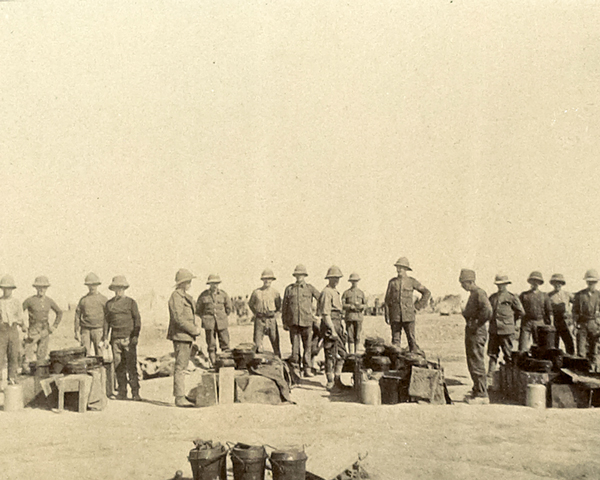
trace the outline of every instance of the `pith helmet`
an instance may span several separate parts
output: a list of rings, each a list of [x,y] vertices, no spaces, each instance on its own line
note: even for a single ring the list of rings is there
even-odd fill
[[[339,267],[332,265],[328,270],[325,278],[327,279],[332,278],[341,278],[343,275]]]
[[[585,281],[594,282],[598,282],[600,279],[597,270],[593,269],[589,269],[591,270],[586,271],[584,278]]]
[[[304,275],[304,276],[308,276],[307,270],[305,266],[301,264],[300,264],[296,266],[294,272],[293,271],[293,276]]]
[[[473,281],[474,282],[476,280],[476,276],[475,271],[468,269],[462,269],[459,276],[459,282]]]
[[[509,279],[507,275],[503,274],[497,274],[495,277],[495,281],[493,282],[497,285],[507,284],[511,284],[512,283]]]
[[[208,277],[206,284],[217,284],[221,283],[221,280],[219,275],[215,274],[210,274]]]
[[[553,274],[550,280],[550,283],[560,283],[564,285],[566,284],[566,282],[564,276],[565,275],[558,273],[560,274]]]
[[[0,281],[0,288],[6,288],[15,289],[17,288],[15,284],[14,279],[11,275],[4,275]]]
[[[180,285],[180,284],[185,282],[190,281],[195,278],[196,278],[189,270],[185,269],[179,269],[176,274],[175,279],[176,286]]]
[[[129,288],[129,285],[125,277],[125,276],[120,275],[118,276],[113,277],[112,281],[108,288],[113,291],[117,289],[118,288],[122,288],[126,289]]]
[[[101,283],[100,279],[95,273],[91,272],[85,277],[84,284],[87,285],[100,285]]]
[[[397,267],[403,267],[410,271],[412,271],[412,269],[410,267],[409,260],[405,257],[400,257],[396,262],[394,265]]]
[[[266,269],[262,272],[261,276],[261,280],[272,279],[270,280],[275,280],[276,278],[274,275],[273,271],[270,269]]]
[[[360,277],[358,273],[351,273],[349,277],[349,281],[359,281],[360,279]]]
[[[39,276],[35,278],[33,285],[33,287],[49,287],[50,283],[47,277],[45,276]]]
[[[527,280],[529,282],[533,280],[538,282],[541,284],[545,283],[544,282],[541,272],[537,271],[532,271],[534,272],[531,272]]]

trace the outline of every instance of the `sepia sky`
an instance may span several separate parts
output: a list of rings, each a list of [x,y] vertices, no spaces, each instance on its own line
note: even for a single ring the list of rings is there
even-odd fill
[[[83,277],[91,270],[101,275],[105,288],[114,274],[126,274],[134,297],[152,290],[168,295],[177,269],[186,266],[200,277],[192,292],[199,293],[209,272],[219,273],[229,294],[250,294],[265,266],[275,270],[280,291],[293,280],[291,273],[297,262],[307,265],[310,282],[322,289],[326,268],[337,263],[345,275],[340,288],[345,289],[350,272],[359,271],[365,291],[383,293],[399,256],[406,255],[414,266],[414,275],[437,296],[461,291],[456,279],[461,267],[476,268],[482,285],[491,294],[493,275],[502,270],[514,278],[514,291],[524,290],[527,273],[538,268],[548,278],[555,270],[566,274],[570,290],[582,289],[585,269],[600,268],[600,11],[592,3],[571,1],[480,1],[236,2],[223,0],[168,2],[0,2],[0,273],[13,273],[19,285],[19,298],[34,292],[29,286],[36,275],[47,274],[53,283],[50,296],[72,302],[85,292]]]

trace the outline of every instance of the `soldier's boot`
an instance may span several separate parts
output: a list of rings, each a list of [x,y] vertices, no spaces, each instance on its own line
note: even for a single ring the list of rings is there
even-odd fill
[[[349,342],[348,347],[349,354],[355,354],[356,352],[355,345],[354,343],[350,343]]]
[[[188,407],[192,407],[195,405],[189,401],[185,396],[179,396],[175,398],[175,404],[177,407],[181,407],[185,408]]]
[[[126,388],[125,390],[120,389],[122,390],[119,390],[116,396],[116,399],[119,400],[126,400],[127,398],[127,392]]]
[[[332,373],[326,373],[327,381],[326,389],[329,391],[331,391],[334,387],[335,384],[334,379],[334,374]]]
[[[304,369],[304,376],[305,378],[309,378],[314,377],[313,370],[311,367],[307,366],[305,366]]]
[[[139,390],[134,390],[136,391],[132,391],[132,397],[133,401],[137,401],[139,402],[143,400],[139,394]]]
[[[340,391],[340,392],[348,389],[350,387],[347,387],[343,384],[341,380],[341,376],[343,368],[344,360],[340,359],[338,359],[335,366],[334,381],[334,388],[336,391]]]
[[[211,364],[212,367],[214,368],[216,364],[216,352],[214,351],[209,351],[209,360]]]

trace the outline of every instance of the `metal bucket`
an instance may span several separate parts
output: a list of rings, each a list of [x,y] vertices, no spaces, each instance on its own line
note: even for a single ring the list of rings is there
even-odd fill
[[[381,391],[380,386],[378,381],[373,379],[363,380],[361,387],[361,403],[368,405],[381,405]]]
[[[4,391],[4,412],[10,412],[22,410],[24,406],[23,395],[23,387],[19,384],[12,385],[7,385]]]
[[[273,476],[273,480],[305,480],[306,476],[306,465],[307,455],[303,450],[292,448],[290,449],[273,451],[270,456],[270,461],[272,468]]]
[[[254,446],[238,443],[231,450],[231,457],[233,465],[233,472],[234,480],[264,480],[265,476],[265,468],[267,455],[264,446]]]
[[[226,459],[227,449],[222,445],[213,448],[199,449],[192,449],[189,453],[188,459],[191,465],[193,476],[193,480],[227,480]]]
[[[533,408],[540,409],[546,409],[546,386],[541,384],[528,384],[526,394],[526,405]]]

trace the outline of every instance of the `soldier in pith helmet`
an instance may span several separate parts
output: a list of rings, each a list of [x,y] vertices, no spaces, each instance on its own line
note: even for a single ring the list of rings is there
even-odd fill
[[[542,274],[538,271],[532,271],[527,280],[531,287],[530,290],[521,293],[520,297],[525,313],[521,323],[519,339],[519,351],[524,352],[529,350],[533,337],[533,342],[537,344],[538,340],[537,331],[538,327],[544,325],[552,325],[553,321],[553,312],[550,300],[547,294],[539,290],[540,287],[544,282]]]
[[[11,275],[5,275],[0,280],[0,288],[4,293],[0,299],[0,358],[6,356],[8,365],[8,383],[12,384],[16,383],[20,359],[21,345],[19,337],[19,329],[24,333],[28,332],[27,322],[24,317],[21,302],[13,296],[13,292],[17,288],[14,280]]]
[[[88,356],[97,356],[102,355],[100,346],[103,334],[104,318],[104,307],[108,300],[104,295],[98,292],[98,288],[101,283],[100,278],[94,273],[89,273],[85,278],[84,283],[88,288],[88,293],[80,299],[75,312],[74,321],[74,333],[75,339],[81,343],[85,348]]]
[[[395,264],[398,275],[390,280],[388,286],[384,302],[385,306],[384,310],[386,323],[390,324],[392,333],[392,343],[400,347],[402,330],[406,333],[409,347],[411,352],[421,352],[416,340],[415,325],[416,311],[420,310],[427,305],[431,296],[430,291],[414,278],[408,275],[408,271],[412,271],[407,257],[400,257]],[[415,303],[413,297],[415,290],[421,294],[420,300]]]
[[[492,315],[489,326],[489,331],[488,354],[489,358],[488,377],[490,377],[497,368],[500,350],[503,353],[505,362],[511,358],[516,327],[516,323],[525,313],[518,296],[508,291],[508,285],[512,283],[507,275],[501,274],[496,275],[494,282],[499,290],[490,296],[489,300],[492,308]]]
[[[210,361],[214,367],[216,361],[217,339],[218,338],[221,351],[225,351],[229,350],[228,317],[232,310],[232,306],[230,298],[226,292],[218,287],[221,282],[219,275],[214,274],[210,274],[207,280],[209,288],[201,293],[197,300],[196,309],[196,315],[200,316],[202,320],[202,327],[205,331],[206,341]]]
[[[279,333],[277,324],[276,315],[281,312],[282,301],[279,292],[271,286],[272,282],[276,279],[272,269],[266,269],[262,272],[261,279],[263,282],[263,286],[253,291],[249,301],[248,305],[254,316],[254,342],[258,352],[262,352],[263,339],[265,334],[268,335],[274,354],[281,357],[280,346]]]
[[[558,348],[561,338],[563,341],[567,354],[572,355],[575,353],[574,343],[571,330],[572,326],[571,306],[574,298],[572,294],[563,288],[566,283],[564,276],[561,273],[553,274],[550,280],[550,284],[554,287],[553,291],[549,293],[549,296],[553,311],[554,320],[556,331],[555,347]]]
[[[597,289],[597,285],[600,278],[596,270],[590,269],[584,274],[584,280],[587,284],[587,288],[578,292],[574,297],[573,306],[573,319],[577,327],[577,355],[589,359],[593,371],[600,372],[600,356],[598,351],[600,346],[600,293]]]
[[[360,276],[356,273],[352,273],[349,277],[349,281],[352,287],[348,289],[342,294],[342,303],[344,311],[346,327],[348,338],[348,350],[350,354],[356,353],[360,344],[360,340],[363,320],[363,313],[367,305],[366,297],[364,293],[357,285],[360,280]]]

